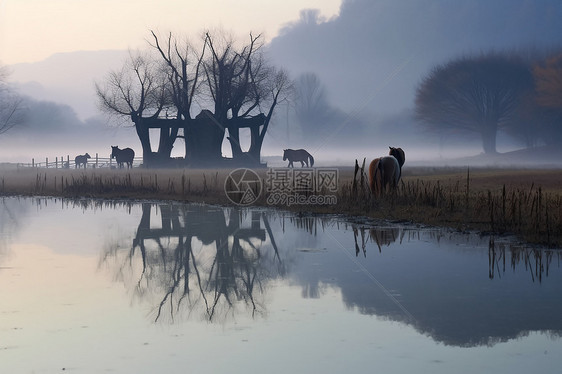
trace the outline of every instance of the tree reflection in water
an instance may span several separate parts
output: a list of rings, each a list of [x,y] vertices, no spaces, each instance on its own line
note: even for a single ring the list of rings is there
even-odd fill
[[[542,282],[543,276],[548,277],[550,268],[555,260],[558,267],[562,259],[562,253],[558,250],[547,249],[502,242],[496,243],[495,239],[492,235],[489,240],[489,250],[488,254],[489,262],[489,278],[493,279],[496,277],[500,278],[506,271],[506,260],[509,256],[510,267],[514,272],[518,266],[523,265],[525,270],[529,272],[533,282],[537,281]]]
[[[159,204],[82,199],[78,200],[34,199],[32,203],[40,207],[52,204],[87,210],[116,209],[134,212],[133,234],[116,233],[116,241],[109,240],[102,261],[133,295],[133,300],[151,305],[151,317],[157,321],[176,320],[186,315],[217,322],[239,315],[259,316],[267,313],[265,301],[269,286],[301,286],[303,297],[321,297],[323,289],[338,290],[346,309],[411,325],[418,331],[446,344],[465,346],[491,345],[536,331],[547,332],[558,339],[562,330],[560,292],[560,265],[562,251],[522,246],[506,238],[492,238],[486,235],[470,234],[443,229],[396,225],[359,219],[352,223],[342,217],[326,216],[316,217],[266,210],[227,208],[179,203]],[[12,219],[12,212],[23,212],[18,206],[31,207],[29,200],[12,200],[0,212],[1,228],[24,219]],[[279,251],[273,232],[283,240]],[[51,217],[61,213],[54,209]]]
[[[510,268],[514,270],[521,265],[529,272],[533,282],[542,282],[543,276],[547,277],[554,260],[559,265],[562,259],[562,254],[561,250],[543,248],[535,246],[527,246],[509,240],[496,243],[494,236],[490,236],[488,250],[489,264],[489,278],[501,277],[506,270],[506,259],[509,258]],[[399,226],[369,226],[352,224],[352,229],[354,236],[356,257],[362,252],[366,258],[369,239],[376,244],[380,254],[383,246],[389,246],[398,240],[403,241],[405,236],[407,241],[420,240],[421,230],[407,230]],[[463,236],[453,231],[438,230],[424,232],[438,243],[444,238],[460,243]],[[468,240],[472,237],[468,235],[464,236]]]
[[[271,231],[267,217],[262,211],[249,211],[234,209],[226,209],[204,205],[160,204],[143,203],[142,216],[128,256],[122,260],[134,271],[135,263],[140,257],[140,272],[136,285],[136,294],[144,296],[151,293],[160,299],[155,309],[155,321],[159,321],[165,313],[172,319],[182,310],[187,310],[190,315],[200,309],[207,320],[224,319],[233,314],[238,305],[245,305],[253,316],[257,313],[266,313],[263,301],[265,282],[284,274],[284,266]],[[274,251],[262,251],[261,247],[267,241]],[[153,219],[159,215],[160,219],[159,225]]]

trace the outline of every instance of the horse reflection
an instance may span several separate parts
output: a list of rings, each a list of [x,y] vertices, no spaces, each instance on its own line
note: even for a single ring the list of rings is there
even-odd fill
[[[402,230],[398,227],[372,227],[368,228],[364,227],[358,227],[354,224],[353,229],[355,243],[356,255],[357,257],[362,250],[364,256],[366,257],[366,250],[368,239],[376,243],[379,251],[382,252],[382,246],[388,246],[403,236]],[[358,242],[358,241],[360,235],[361,249]],[[366,234],[368,229],[368,235]]]
[[[281,259],[266,216],[264,212],[248,212],[235,209],[230,210],[202,205],[165,204],[157,206],[146,202],[142,207],[142,215],[130,253],[130,261],[139,254],[142,262],[142,268],[137,287],[154,288],[165,291],[155,311],[155,321],[159,320],[167,308],[171,317],[180,310],[180,304],[186,300],[190,315],[197,308],[202,308],[206,319],[215,320],[221,312],[224,319],[233,310],[240,301],[250,307],[253,316],[256,312],[261,312],[262,304],[256,300],[256,288],[259,295],[264,289],[260,286],[272,272],[262,270],[263,262],[270,254],[264,255],[260,248],[269,235],[269,240],[274,249],[274,256],[268,260],[281,264]],[[152,221],[160,212],[160,222]]]

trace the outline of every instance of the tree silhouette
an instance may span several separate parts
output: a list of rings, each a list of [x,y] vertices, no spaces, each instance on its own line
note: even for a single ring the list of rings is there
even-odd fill
[[[296,98],[295,109],[296,117],[302,128],[305,135],[310,135],[315,136],[318,130],[325,126],[330,119],[331,108],[328,102],[326,90],[317,75],[313,73],[304,73],[299,76],[295,83],[295,94]]]
[[[562,53],[560,53],[547,59],[544,65],[536,65],[533,70],[536,83],[537,99],[537,103],[543,107],[555,109],[562,111]]]
[[[533,70],[536,92],[535,101],[536,107],[533,114],[540,119],[540,127],[543,138],[547,144],[560,144],[562,141],[562,131],[561,127],[562,119],[562,53],[559,53],[546,59],[544,64],[536,64]]]
[[[219,32],[214,34],[207,32],[199,46],[194,48],[188,41],[180,41],[171,34],[163,39],[153,32],[150,45],[155,53],[132,56],[120,72],[111,72],[102,84],[96,84],[97,93],[102,110],[120,116],[129,116],[134,123],[143,149],[143,157],[146,164],[169,160],[172,148],[177,138],[183,138],[185,142],[185,158],[190,163],[210,162],[215,163],[222,161],[221,147],[227,131],[234,159],[259,165],[263,140],[275,108],[291,83],[285,72],[276,69],[267,63],[261,50],[262,42],[261,35],[256,36],[250,35],[249,41],[241,44]],[[240,128],[250,128],[251,147],[245,153],[240,145]],[[151,152],[149,129],[160,129],[158,152]],[[201,112],[196,116],[192,113],[194,101]]]
[[[416,117],[428,127],[439,131],[458,130],[477,133],[481,136],[484,152],[488,154],[496,152],[496,138],[498,129],[509,126],[512,122],[523,96],[533,88],[533,80],[531,70],[523,60],[512,54],[501,54],[492,52],[475,57],[463,57],[434,68],[418,87],[416,94]]]
[[[22,98],[15,94],[10,88],[7,83],[8,72],[4,66],[0,66],[0,134],[4,133],[16,126],[20,124],[24,121],[24,113],[22,101]]]

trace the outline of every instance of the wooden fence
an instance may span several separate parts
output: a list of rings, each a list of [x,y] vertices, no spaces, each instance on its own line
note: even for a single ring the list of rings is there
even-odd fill
[[[55,157],[55,161],[49,161],[49,158],[45,158],[45,162],[38,162],[34,159],[32,159],[31,163],[19,163],[18,165],[22,167],[49,168],[63,169],[76,168],[74,157],[72,160],[68,155],[65,157]],[[100,157],[96,152],[95,156],[87,160],[87,168],[117,168],[117,163],[115,159]],[[142,157],[135,157],[133,160],[133,167],[139,167],[142,163]]]

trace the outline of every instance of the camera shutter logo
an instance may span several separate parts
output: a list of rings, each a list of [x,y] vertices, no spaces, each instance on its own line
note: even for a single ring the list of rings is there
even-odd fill
[[[231,202],[238,205],[249,205],[257,201],[261,194],[262,188],[262,182],[257,173],[250,169],[244,168],[232,170],[226,178],[224,188],[226,195]]]

